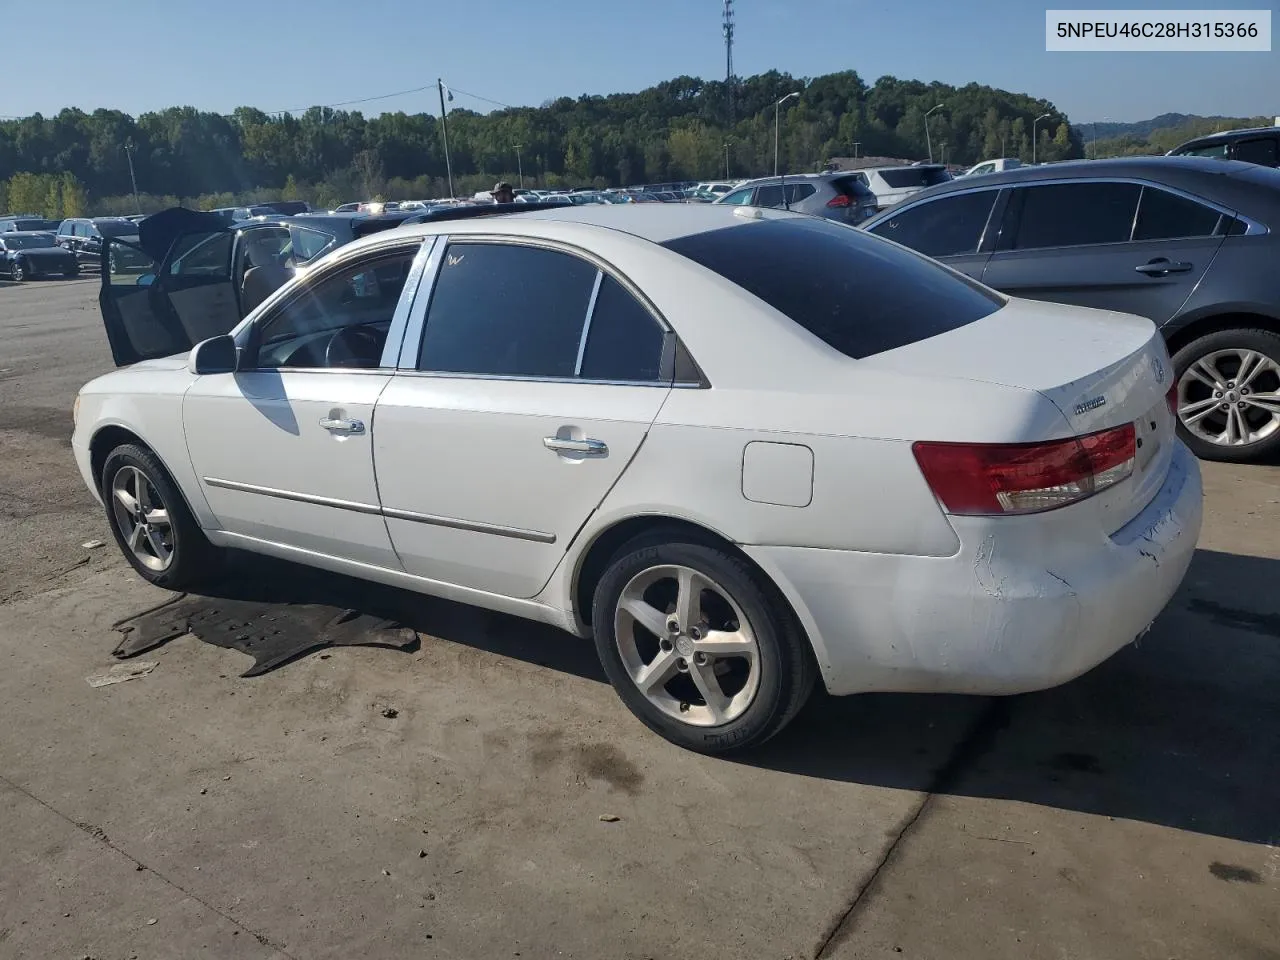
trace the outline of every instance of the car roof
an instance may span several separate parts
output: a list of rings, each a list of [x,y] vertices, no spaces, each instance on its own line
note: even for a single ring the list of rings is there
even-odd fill
[[[1175,151],[1205,145],[1211,145],[1232,142],[1236,140],[1254,137],[1265,134],[1280,135],[1280,127],[1272,126],[1235,129],[1197,137],[1187,141],[1174,148]]]
[[[734,190],[754,185],[778,182],[784,179],[788,181],[817,180],[825,180],[851,176],[859,171],[824,171],[817,172],[790,174],[780,174],[775,176],[757,177],[731,186]]]
[[[1085,179],[1113,176],[1165,179],[1174,182],[1180,180],[1197,181],[1205,174],[1238,173],[1251,166],[1237,161],[1200,157],[1135,156],[1093,160],[1076,160],[1037,165],[1024,165],[983,175],[980,182],[981,187],[1023,183],[1046,179]],[[975,188],[979,182],[960,179],[951,181],[929,188],[928,193],[933,196],[948,192]]]

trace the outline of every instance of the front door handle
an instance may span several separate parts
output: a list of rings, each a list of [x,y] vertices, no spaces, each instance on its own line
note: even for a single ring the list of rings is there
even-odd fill
[[[320,427],[334,433],[359,434],[364,433],[364,424],[361,420],[341,418],[322,418],[318,421]]]
[[[1151,276],[1161,276],[1171,273],[1179,273],[1188,272],[1193,269],[1193,264],[1186,262],[1176,262],[1163,258],[1157,258],[1147,263],[1136,266],[1135,270],[1140,273]]]
[[[570,453],[585,457],[605,457],[608,453],[607,443],[596,439],[588,438],[580,440],[551,436],[543,438],[544,445],[547,449],[560,453]]]

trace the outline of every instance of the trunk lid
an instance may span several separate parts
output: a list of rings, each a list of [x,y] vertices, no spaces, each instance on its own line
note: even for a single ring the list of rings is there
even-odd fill
[[[1138,443],[1132,477],[1086,501],[1097,505],[1109,533],[1119,528],[1139,513],[1158,491],[1168,471],[1175,440],[1175,421],[1165,399],[1172,382],[1172,366],[1162,337],[1150,320],[1130,315],[1043,302],[1011,299],[1006,306],[985,318],[953,331],[860,361],[865,366],[953,379],[957,378],[1034,390],[1053,403],[1065,419],[1060,437],[1084,435],[1133,422]],[[1028,436],[1009,439],[1029,442],[1059,437]],[[930,439],[964,441],[965,437],[939,437]]]

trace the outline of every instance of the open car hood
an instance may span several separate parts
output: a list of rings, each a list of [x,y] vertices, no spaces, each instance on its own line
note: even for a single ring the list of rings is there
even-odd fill
[[[230,229],[226,221],[215,214],[175,206],[150,216],[139,223],[138,244],[143,251],[158,264],[164,260],[176,239],[183,234],[224,232]]]

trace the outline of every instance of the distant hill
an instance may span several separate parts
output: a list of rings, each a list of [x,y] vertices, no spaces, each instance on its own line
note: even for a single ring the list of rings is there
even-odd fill
[[[1272,126],[1275,116],[1255,117],[1235,117],[1190,115],[1178,113],[1167,113],[1150,119],[1133,123],[1120,123],[1103,121],[1078,123],[1074,126],[1082,135],[1087,155],[1100,157],[1141,154],[1163,154],[1189,139],[1225,130],[1261,126]]]

